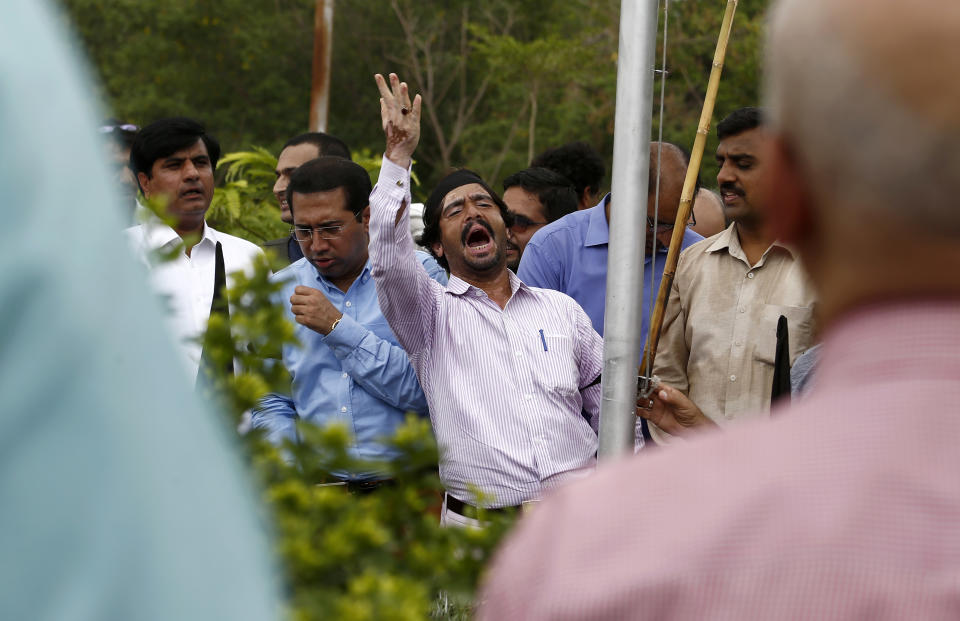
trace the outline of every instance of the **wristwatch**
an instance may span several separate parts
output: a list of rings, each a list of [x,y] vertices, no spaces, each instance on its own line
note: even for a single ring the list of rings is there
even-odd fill
[[[334,330],[343,318],[343,317],[342,313],[341,316],[336,319],[332,324],[327,334],[328,334]]]

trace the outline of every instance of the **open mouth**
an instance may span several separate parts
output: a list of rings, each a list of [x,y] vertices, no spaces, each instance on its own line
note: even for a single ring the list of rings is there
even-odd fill
[[[743,194],[741,190],[734,188],[727,187],[725,188],[721,188],[720,192],[721,198],[724,204],[730,204],[735,202],[741,198]]]
[[[181,198],[189,200],[192,199],[200,199],[204,198],[202,190],[198,188],[193,188],[195,189],[190,189],[183,192],[180,195]]]
[[[463,236],[463,242],[469,254],[476,256],[483,255],[492,249],[493,245],[493,236],[491,232],[484,223],[476,222],[469,226],[466,230]]]

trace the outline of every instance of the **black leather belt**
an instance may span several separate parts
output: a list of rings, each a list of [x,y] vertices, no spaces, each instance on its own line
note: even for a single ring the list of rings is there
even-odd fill
[[[380,480],[347,481],[346,486],[349,493],[356,494],[364,494],[369,493],[383,486],[391,485],[395,483],[395,480],[391,479],[384,479]]]
[[[481,509],[473,505],[463,502],[447,493],[445,502],[447,509],[465,517],[476,519]],[[508,506],[507,507],[491,508],[485,508],[481,510],[490,513],[496,513],[509,514],[519,512],[520,506]]]

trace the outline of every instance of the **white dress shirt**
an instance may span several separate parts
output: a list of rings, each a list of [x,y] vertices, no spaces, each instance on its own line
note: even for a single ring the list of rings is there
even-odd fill
[[[184,355],[185,368],[189,378],[196,379],[202,348],[199,338],[205,331],[214,291],[216,243],[221,242],[228,287],[233,285],[232,273],[242,270],[251,274],[253,258],[264,253],[252,242],[220,232],[205,224],[201,240],[193,247],[189,256],[181,248],[171,260],[165,261],[160,257],[173,251],[183,241],[172,228],[154,217],[143,223],[126,229],[125,233],[134,253],[149,269],[153,288],[164,299],[163,303],[168,312],[168,324]]]

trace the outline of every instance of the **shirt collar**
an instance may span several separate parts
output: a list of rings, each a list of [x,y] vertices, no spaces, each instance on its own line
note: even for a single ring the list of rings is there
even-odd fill
[[[606,206],[610,203],[611,195],[608,193],[597,205],[591,208],[588,222],[588,226],[584,242],[585,246],[607,245],[609,241],[609,227],[606,216]]]
[[[166,248],[170,248],[174,245],[183,241],[175,230],[152,213],[143,224],[145,234],[144,241],[147,249],[151,251]],[[203,232],[197,245],[201,245],[205,240],[214,245],[217,241],[215,231],[204,222],[203,227]]]
[[[470,284],[454,275],[450,274],[448,280],[446,291],[454,295],[461,296],[472,291],[474,296],[486,295],[483,290]],[[527,285],[520,280],[510,269],[507,270],[511,288],[511,298],[521,289],[528,289]]]
[[[305,259],[305,264],[314,271],[317,281],[321,286],[325,292],[337,291],[341,296],[346,293],[342,291],[323,276],[311,262]],[[351,289],[358,280],[362,284],[367,282],[371,276],[371,266],[369,257],[361,273],[351,285]]]
[[[712,253],[727,249],[730,255],[747,260],[739,241],[739,237],[736,231],[736,222],[733,222],[728,228],[721,232],[706,251]],[[776,247],[781,248],[791,255],[794,260],[798,259],[795,249],[790,246],[776,240],[771,244],[771,248]],[[764,256],[768,253],[770,249],[764,252]]]

